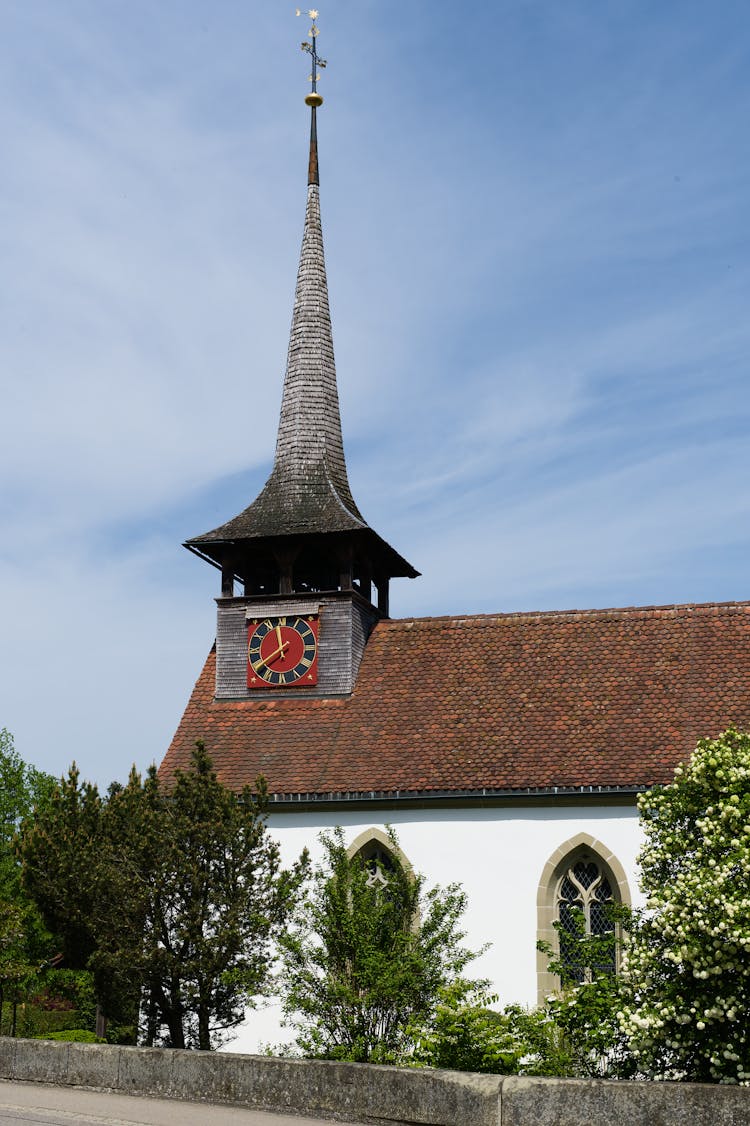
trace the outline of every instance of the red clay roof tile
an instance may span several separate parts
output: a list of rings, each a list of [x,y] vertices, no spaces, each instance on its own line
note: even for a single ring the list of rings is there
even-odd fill
[[[223,782],[237,788],[263,774],[272,793],[291,795],[535,789],[597,787],[633,788],[669,780],[676,764],[687,757],[701,736],[715,736],[730,724],[750,727],[750,602],[644,608],[390,620],[378,623],[367,645],[353,695],[334,699],[289,698],[218,701],[214,699],[215,657],[209,656],[160,771],[166,777],[187,764],[194,741],[203,739]]]

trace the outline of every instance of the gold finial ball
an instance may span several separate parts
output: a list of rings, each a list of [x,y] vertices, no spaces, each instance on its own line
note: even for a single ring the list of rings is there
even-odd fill
[[[321,106],[323,103],[323,97],[317,92],[311,92],[305,96],[305,101],[306,105],[316,108]]]

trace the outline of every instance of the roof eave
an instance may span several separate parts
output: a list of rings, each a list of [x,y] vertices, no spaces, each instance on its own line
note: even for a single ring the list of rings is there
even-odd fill
[[[267,548],[293,541],[298,537],[293,533],[271,536],[267,535],[228,537],[218,537],[214,539],[195,537],[184,542],[182,546],[219,569],[222,567],[222,558],[228,550],[244,545],[252,545],[258,549]],[[387,542],[368,526],[358,528],[325,531],[313,530],[297,535],[313,535],[323,537],[354,537],[367,540],[377,556],[381,558],[391,577],[420,578],[420,573]]]
[[[356,804],[366,805],[389,804],[433,805],[438,803],[459,804],[479,806],[489,804],[517,804],[535,802],[608,801],[631,804],[639,794],[659,783],[654,782],[637,785],[603,785],[533,787],[511,789],[486,787],[469,790],[451,789],[412,791],[408,790],[339,791],[335,792],[274,792],[269,795],[269,804],[276,809],[297,809],[305,807],[338,807]]]

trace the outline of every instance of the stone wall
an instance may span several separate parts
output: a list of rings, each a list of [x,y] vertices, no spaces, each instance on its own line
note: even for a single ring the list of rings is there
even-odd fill
[[[392,1126],[592,1126],[743,1126],[750,1124],[750,1091],[741,1087],[544,1079],[474,1075],[466,1073],[224,1054],[1,1038],[0,1042],[0,1078],[111,1090],[122,1093],[242,1105],[250,1108],[319,1116],[348,1122],[388,1124]]]

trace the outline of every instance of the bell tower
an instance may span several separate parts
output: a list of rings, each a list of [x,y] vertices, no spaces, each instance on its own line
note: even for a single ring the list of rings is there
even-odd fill
[[[317,12],[311,13],[312,27],[302,49],[312,57],[312,89],[305,99],[311,113],[306,210],[274,462],[270,476],[257,498],[242,512],[215,529],[187,540],[184,546],[221,570],[221,595],[218,600],[216,697],[223,698],[252,697],[294,691],[308,696],[351,693],[366,641],[377,619],[389,616],[389,581],[395,577],[417,577],[419,573],[366,523],[351,493],[344,456],[320,215],[317,111],[324,101],[317,90],[318,69],[327,65],[317,54]]]

